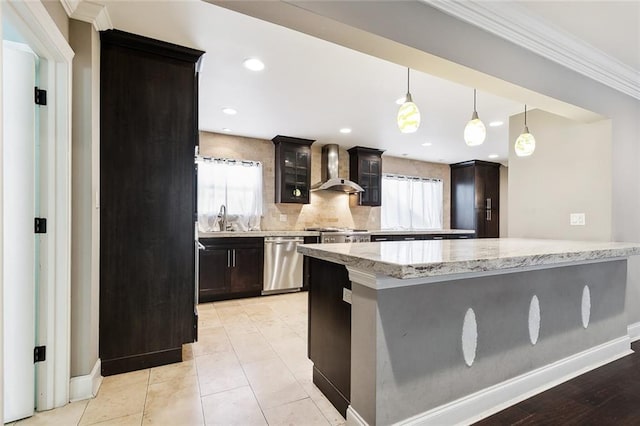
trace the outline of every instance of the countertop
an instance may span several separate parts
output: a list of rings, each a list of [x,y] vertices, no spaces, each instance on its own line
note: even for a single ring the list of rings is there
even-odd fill
[[[298,246],[298,253],[352,267],[380,275],[384,275],[402,279],[427,277],[474,272],[493,271],[544,265],[565,264],[575,262],[627,257],[640,254],[640,243],[595,242],[504,238],[494,239],[470,239],[380,242],[349,244],[310,244]]]
[[[264,237],[287,236],[319,236],[319,231],[291,230],[265,230],[263,231],[253,231],[199,232],[199,238],[215,238],[238,237]],[[367,231],[372,235],[409,235],[413,234],[417,235],[436,234],[474,234],[475,230],[447,229],[431,229],[429,230],[373,230]]]
[[[315,231],[294,230],[286,231],[277,231],[228,231],[224,232],[220,231],[214,232],[199,232],[199,238],[215,238],[238,237],[268,237],[285,236],[289,237],[302,236],[319,236],[319,232]]]

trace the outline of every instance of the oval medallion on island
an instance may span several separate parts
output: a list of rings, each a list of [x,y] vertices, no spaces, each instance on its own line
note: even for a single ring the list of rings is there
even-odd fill
[[[472,308],[469,308],[466,313],[464,319],[461,338],[462,342],[462,349],[465,362],[469,367],[472,366],[476,356],[477,342],[477,326],[475,313]]]

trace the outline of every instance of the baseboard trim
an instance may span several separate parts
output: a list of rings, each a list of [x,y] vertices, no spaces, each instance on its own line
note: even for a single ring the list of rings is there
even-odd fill
[[[346,419],[346,424],[349,426],[368,426],[368,423],[362,418],[358,412],[353,409],[351,405],[347,408]]]
[[[636,342],[634,341],[640,340],[640,322],[635,322],[637,323],[630,324],[627,329],[628,330],[628,334],[631,341],[632,342]]]
[[[182,360],[182,347],[179,347],[170,349],[113,359],[107,360],[101,359],[101,372],[103,376],[107,376],[159,366],[183,361]]]
[[[88,399],[96,396],[99,388],[102,382],[101,369],[101,362],[98,358],[91,372],[87,375],[79,376],[71,378],[69,384],[69,398],[71,402]]]
[[[553,363],[495,385],[483,390],[419,414],[396,423],[398,425],[429,425],[433,424],[464,425],[473,423],[515,404],[582,374],[632,353],[629,336],[623,336]],[[347,424],[351,426],[363,426],[368,425],[357,412],[350,406],[347,412]]]

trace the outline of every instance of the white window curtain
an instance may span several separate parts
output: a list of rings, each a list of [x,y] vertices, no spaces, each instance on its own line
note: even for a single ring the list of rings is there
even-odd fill
[[[198,210],[198,226],[200,231],[208,232],[221,230],[222,218],[220,214],[222,204],[226,207],[228,226],[235,230],[259,230],[261,217],[263,212],[262,184],[263,180],[262,164],[258,162],[227,159],[213,159],[200,157],[195,161],[198,165],[198,192],[197,196]]]
[[[382,196],[383,202],[381,208],[381,229],[443,229],[443,180],[397,175],[385,174],[382,178]]]

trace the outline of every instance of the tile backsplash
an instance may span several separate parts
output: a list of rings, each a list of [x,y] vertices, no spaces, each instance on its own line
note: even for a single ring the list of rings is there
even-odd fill
[[[264,183],[263,199],[264,213],[261,225],[262,230],[299,230],[309,227],[325,226],[344,227],[360,229],[380,229],[380,207],[357,206],[357,195],[328,191],[311,192],[309,204],[274,204],[275,164],[274,145],[270,140],[266,140],[200,131],[200,155],[214,157],[259,161],[263,163]],[[383,156],[383,172],[444,179],[444,227],[449,228],[450,185],[449,168],[447,164],[430,163],[393,157]],[[321,149],[324,143],[317,141],[311,146],[312,158],[311,184],[319,183],[321,176]],[[339,153],[340,159],[339,163],[340,177],[349,177],[349,156],[347,151],[341,148]]]

